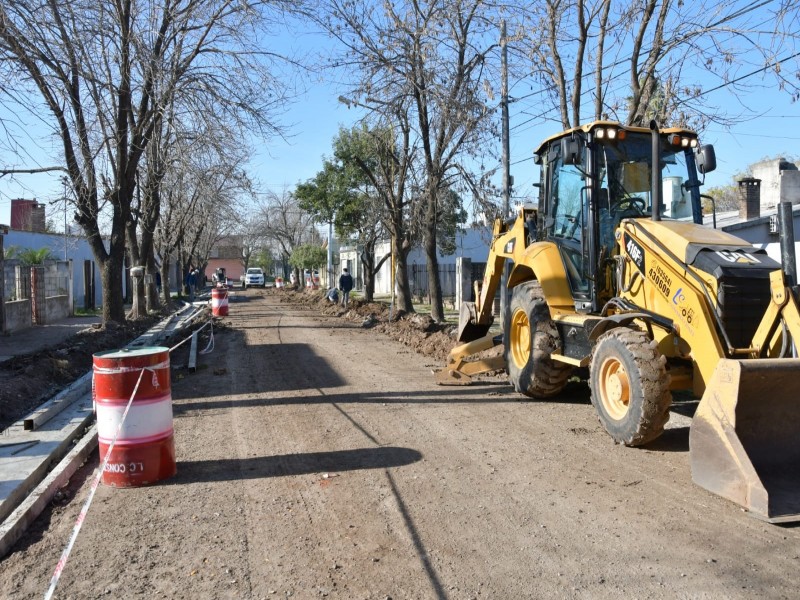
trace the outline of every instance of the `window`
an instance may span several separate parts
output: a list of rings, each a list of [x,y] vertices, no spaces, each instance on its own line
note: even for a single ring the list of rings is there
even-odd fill
[[[579,296],[589,292],[589,282],[584,273],[583,236],[587,221],[587,191],[584,175],[579,165],[564,165],[559,157],[552,165],[551,202],[551,236],[560,247],[573,294]]]

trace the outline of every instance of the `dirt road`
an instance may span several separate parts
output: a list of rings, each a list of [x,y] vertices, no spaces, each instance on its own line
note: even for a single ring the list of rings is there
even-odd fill
[[[767,525],[690,483],[687,428],[675,428],[647,451],[614,446],[597,422],[585,388],[577,383],[555,402],[525,402],[498,380],[467,388],[435,387],[430,369],[438,365],[377,332],[309,307],[281,303],[279,293],[247,290],[246,301],[231,303],[231,329],[216,337],[216,351],[204,360],[208,367],[173,379],[178,476],[156,486],[133,489],[100,488],[59,584],[57,598],[239,598],[446,599],[493,598],[796,598],[800,587],[800,528]],[[71,501],[48,512],[0,567],[0,597],[41,598],[88,490],[84,482]]]

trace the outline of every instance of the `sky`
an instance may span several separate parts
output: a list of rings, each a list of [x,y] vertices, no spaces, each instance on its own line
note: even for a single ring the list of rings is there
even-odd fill
[[[333,83],[316,82],[286,110],[284,121],[291,124],[289,140],[274,139],[267,141],[253,140],[254,151],[249,170],[260,189],[279,192],[314,177],[322,166],[322,156],[330,155],[332,141],[341,126],[350,127],[363,115],[357,108],[349,109],[337,100],[344,90]],[[734,95],[727,87],[708,94],[708,102],[731,114],[742,113],[745,105],[752,116],[728,130],[713,125],[702,134],[701,142],[715,144],[718,168],[706,178],[706,188],[732,183],[734,176],[762,158],[778,156],[800,159],[800,103],[791,103],[788,93],[766,87],[743,96]],[[531,116],[540,112],[535,100],[524,100],[528,87],[521,84],[510,89],[510,151],[511,173],[514,178],[514,198],[536,198],[538,194],[533,185],[538,179],[539,171],[532,161],[532,154],[541,141],[561,130],[560,123],[531,120]],[[48,220],[52,218],[57,231],[63,228],[63,189],[59,173],[0,178],[0,224],[10,224],[10,199],[15,198],[33,198],[50,204],[47,209]],[[34,127],[28,131],[26,167],[57,164],[57,159],[49,158],[36,145],[47,147],[52,141]],[[305,50],[317,44],[326,44],[320,37],[312,35],[298,36],[283,37],[284,44],[305,46]],[[0,164],[8,165],[7,157],[0,157]],[[501,141],[496,139],[498,156]]]

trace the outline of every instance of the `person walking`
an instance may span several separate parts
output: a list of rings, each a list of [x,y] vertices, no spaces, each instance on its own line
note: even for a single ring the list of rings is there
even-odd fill
[[[339,279],[339,283],[338,287],[342,292],[342,306],[347,308],[349,303],[349,296],[350,292],[353,288],[353,278],[349,273],[347,268],[343,268],[342,273]]]
[[[189,273],[187,274],[185,282],[188,290],[189,300],[192,304],[194,300],[195,288],[197,281],[197,271],[190,269]]]

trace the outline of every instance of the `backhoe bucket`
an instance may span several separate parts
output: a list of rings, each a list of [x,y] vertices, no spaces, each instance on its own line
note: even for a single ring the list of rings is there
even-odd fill
[[[800,359],[758,359],[742,360],[722,359],[717,366],[696,411],[690,430],[690,461],[693,481],[701,487],[735,502],[749,510],[752,515],[771,523],[800,521]]]
[[[491,318],[488,324],[483,324],[477,323],[475,308],[474,302],[462,302],[460,309],[459,318],[457,341],[462,342],[469,342],[485,336],[488,332],[492,323]]]
[[[445,368],[434,373],[437,384],[450,386],[459,385],[470,385],[472,381],[472,376],[491,371],[505,369],[506,366],[504,356],[500,355],[467,361],[466,359],[486,350],[502,344],[502,335],[494,336],[488,335],[481,338],[454,347],[448,355],[448,362]]]

